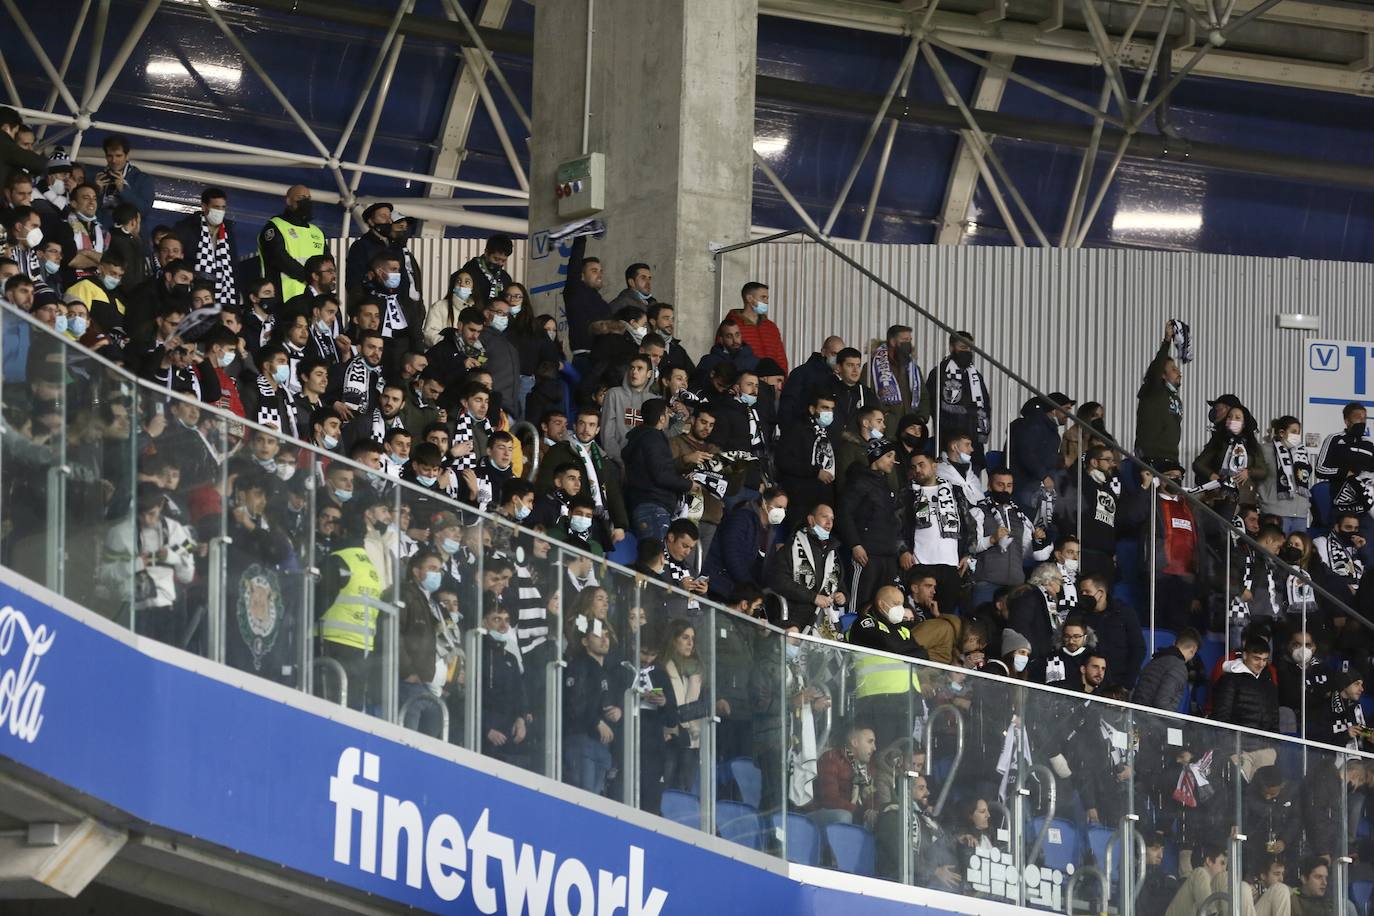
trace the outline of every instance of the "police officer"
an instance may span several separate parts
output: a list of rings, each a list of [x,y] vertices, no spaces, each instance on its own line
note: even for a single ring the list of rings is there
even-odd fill
[[[381,668],[377,642],[378,617],[384,609],[382,576],[368,555],[364,543],[368,528],[382,525],[387,503],[373,493],[363,497],[358,514],[345,515],[345,531],[324,565],[318,587],[317,606],[326,608],[320,620],[319,632],[323,654],[340,662],[347,676],[347,702],[350,708],[361,710],[379,700]]]
[[[909,663],[883,656],[864,653],[855,658],[854,669],[857,685],[855,693],[855,721],[868,723],[873,727],[879,746],[884,747],[899,737],[910,736],[916,719],[925,717],[925,705],[916,668]],[[893,586],[885,586],[879,589],[871,605],[846,633],[846,640],[854,645],[913,658],[927,658],[926,652],[916,641],[907,621],[915,617],[906,605],[901,590]]]
[[[264,278],[272,281],[281,301],[288,301],[305,291],[311,277],[304,265],[308,258],[325,253],[325,240],[323,231],[312,223],[313,212],[310,190],[302,185],[294,185],[286,191],[284,212],[270,219],[259,236],[258,245],[260,264]]]

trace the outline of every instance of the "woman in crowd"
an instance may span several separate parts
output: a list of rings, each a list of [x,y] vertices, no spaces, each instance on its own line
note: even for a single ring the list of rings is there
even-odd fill
[[[445,329],[457,327],[459,315],[463,308],[474,304],[473,295],[474,284],[471,275],[465,271],[459,270],[450,275],[447,295],[430,305],[422,328],[422,337],[426,347],[432,347],[439,342],[441,332]]]

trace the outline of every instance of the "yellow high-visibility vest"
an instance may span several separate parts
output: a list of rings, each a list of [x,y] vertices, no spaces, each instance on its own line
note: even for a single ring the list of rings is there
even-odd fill
[[[321,229],[314,225],[298,226],[279,216],[275,216],[268,222],[282,238],[287,254],[303,265],[310,256],[325,254],[325,238]],[[259,250],[260,264],[263,276],[277,284],[277,295],[283,303],[306,291],[307,285],[284,274],[274,275],[268,271],[265,259]]]
[[[332,555],[340,558],[348,567],[350,576],[334,602],[321,618],[321,639],[371,652],[375,647],[376,624],[379,613],[386,607],[381,600],[382,582],[379,573],[363,548],[347,548],[335,551]]]

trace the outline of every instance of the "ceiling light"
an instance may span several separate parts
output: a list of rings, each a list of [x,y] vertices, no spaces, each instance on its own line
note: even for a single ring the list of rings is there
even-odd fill
[[[196,75],[207,82],[235,86],[239,84],[242,74],[241,68],[224,66],[205,62],[190,61]],[[170,58],[155,58],[146,63],[145,74],[150,77],[183,80],[192,80],[192,74],[181,61]]]
[[[1202,227],[1203,217],[1201,211],[1179,212],[1140,210],[1122,210],[1115,214],[1112,226],[1113,231],[1132,231],[1174,233],[1197,232]]]
[[[762,136],[754,138],[753,145],[753,151],[761,156],[768,157],[776,156],[786,150],[789,142],[785,136]]]

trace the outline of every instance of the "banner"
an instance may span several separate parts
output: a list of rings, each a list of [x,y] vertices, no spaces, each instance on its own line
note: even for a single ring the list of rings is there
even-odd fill
[[[1374,408],[1374,343],[1353,341],[1309,340],[1304,343],[1303,380],[1304,384],[1304,410],[1302,420],[1305,442],[1315,452],[1327,435],[1344,431],[1345,425],[1342,419],[1342,409],[1348,403],[1359,402]],[[1263,428],[1267,418],[1257,418]]]

